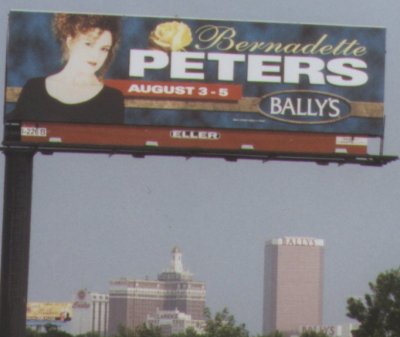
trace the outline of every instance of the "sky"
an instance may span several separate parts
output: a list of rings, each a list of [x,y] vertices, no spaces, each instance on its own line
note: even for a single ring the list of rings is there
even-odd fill
[[[261,333],[262,321],[263,271],[264,245],[267,240],[288,235],[317,237],[325,240],[324,291],[324,324],[342,324],[350,320],[346,317],[346,299],[351,296],[361,296],[368,291],[368,282],[373,281],[380,272],[399,267],[400,246],[398,242],[400,211],[400,162],[396,161],[381,167],[333,164],[322,166],[314,163],[244,160],[233,162],[217,159],[148,156],[140,159],[125,155],[59,153],[51,155],[36,154],[34,160],[29,293],[29,301],[71,301],[78,290],[84,288],[94,292],[107,292],[110,280],[125,276],[133,278],[154,278],[169,265],[171,249],[177,244],[182,250],[184,267],[194,274],[195,279],[207,282],[207,305],[214,312],[227,307],[240,323],[244,323],[253,334]],[[400,4],[398,0],[369,1],[361,0],[281,0],[218,1],[166,0],[132,1],[64,0],[3,0],[0,5],[0,32],[1,54],[0,78],[4,78],[7,14],[9,9],[88,12],[148,16],[184,17],[252,21],[329,24],[385,27],[387,31],[385,89],[385,112],[386,118],[384,155],[398,155],[400,147],[398,128],[400,124],[397,102],[400,85],[400,22],[398,18]],[[0,100],[4,101],[4,84],[0,83]],[[0,156],[0,170],[4,173],[4,156]]]

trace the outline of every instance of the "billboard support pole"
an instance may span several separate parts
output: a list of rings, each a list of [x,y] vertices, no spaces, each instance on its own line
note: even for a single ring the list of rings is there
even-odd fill
[[[381,137],[380,138],[380,155],[382,156],[384,152],[384,132],[383,132]],[[385,125],[386,119],[384,115],[383,120],[383,128],[385,128]]]
[[[26,333],[26,316],[28,285],[29,261],[30,231],[32,192],[33,162],[34,151],[30,150],[8,149],[4,151],[6,160],[5,167],[4,197],[3,210],[2,256],[1,261],[1,282],[0,305],[0,336],[24,337]]]

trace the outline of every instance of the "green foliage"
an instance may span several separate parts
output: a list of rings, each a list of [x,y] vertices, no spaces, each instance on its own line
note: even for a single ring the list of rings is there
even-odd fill
[[[229,313],[228,309],[223,309],[223,311],[217,313],[213,317],[210,310],[206,309],[205,313],[206,323],[204,333],[201,334],[196,332],[193,328],[189,328],[184,332],[172,335],[170,337],[249,337],[249,333],[246,329],[244,324],[236,324],[234,316]],[[144,324],[132,330],[123,326],[119,326],[117,333],[111,337],[163,337],[161,331],[160,327],[148,326]],[[273,335],[272,337],[284,337],[281,335]],[[93,337],[91,336],[76,336],[79,337]]]
[[[41,337],[41,336],[40,332],[38,332],[30,328],[27,328],[26,331],[26,335],[24,336],[29,337]]]
[[[352,333],[354,337],[400,337],[400,268],[379,274],[375,283],[369,283],[371,293],[364,296],[364,300],[361,299],[349,298],[347,302],[348,317],[355,319],[360,323],[359,328]]]
[[[102,337],[102,335],[100,333],[96,332],[86,332],[88,333],[80,334],[74,337]]]
[[[191,327],[190,327],[184,332],[179,333],[175,334],[172,334],[171,337],[203,337],[203,335],[198,333],[197,333],[195,329]]]
[[[160,328],[152,326],[148,326],[144,324],[137,327],[133,330],[124,326],[120,326],[117,333],[112,337],[162,337]]]
[[[43,336],[46,337],[73,337],[72,335],[64,331],[54,330],[52,330],[48,332]]]
[[[234,316],[230,314],[227,308],[220,312],[217,312],[213,318],[210,309],[205,310],[206,323],[204,337],[249,337],[249,333],[246,328],[244,324],[237,325]]]
[[[321,331],[317,332],[318,331],[308,330],[310,331],[306,331],[302,333],[301,333],[300,337],[328,337],[330,336]]]
[[[257,337],[284,337],[286,336],[282,333],[278,331],[273,331],[275,332],[272,332],[266,335],[260,336]]]
[[[112,337],[135,337],[134,332],[134,331],[124,326],[119,326],[117,330],[118,330],[116,335],[115,333]]]
[[[26,337],[73,337],[72,335],[64,331],[58,330],[56,325],[51,324],[46,324],[45,327],[46,332],[39,332],[29,328],[26,329]]]
[[[161,330],[159,327],[149,326],[145,324],[143,324],[135,329],[134,332],[134,336],[137,337],[162,337]]]

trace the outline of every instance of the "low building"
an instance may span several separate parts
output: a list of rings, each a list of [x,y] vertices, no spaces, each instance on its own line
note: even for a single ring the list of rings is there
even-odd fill
[[[173,334],[184,332],[190,328],[199,333],[203,333],[205,325],[205,320],[193,320],[191,315],[186,314],[181,312],[177,310],[157,310],[155,314],[147,315],[146,323],[148,326],[159,327],[161,331],[162,336],[169,336]]]
[[[290,336],[293,337],[297,337],[301,335],[303,333],[309,331],[322,332],[326,334],[327,336],[332,337],[352,337],[352,330],[356,330],[359,324],[355,324],[349,323],[348,324],[336,325],[329,325],[307,326],[301,326],[299,329],[298,334]]]

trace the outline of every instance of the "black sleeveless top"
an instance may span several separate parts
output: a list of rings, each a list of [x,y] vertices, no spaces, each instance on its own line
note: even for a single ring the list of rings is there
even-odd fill
[[[124,99],[122,94],[119,90],[105,86],[97,95],[87,101],[75,104],[69,104],[63,103],[52,97],[48,93],[45,86],[45,77],[31,79],[26,83],[22,90],[15,109],[5,117],[7,121],[48,122],[88,123],[101,124],[122,124],[124,120]]]

